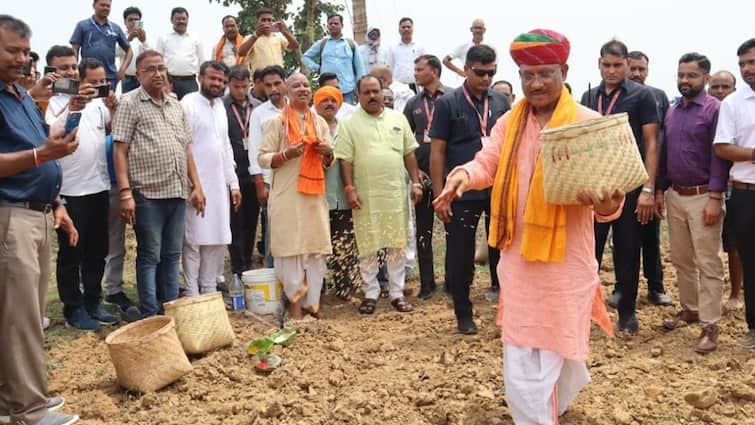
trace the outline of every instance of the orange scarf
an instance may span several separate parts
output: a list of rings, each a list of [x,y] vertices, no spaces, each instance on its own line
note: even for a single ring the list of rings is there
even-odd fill
[[[241,44],[243,43],[244,38],[241,34],[237,34],[236,38],[234,42],[236,49],[236,64],[243,64],[246,58],[239,56],[238,52]],[[215,51],[215,60],[222,61],[223,57],[223,48],[225,44],[226,40],[225,34],[220,39],[216,46]]]
[[[320,155],[314,148],[315,145],[320,143],[315,126],[314,115],[311,110],[307,109],[305,115],[306,131],[302,133],[297,112],[287,104],[282,111],[283,129],[286,133],[289,145],[295,145],[301,143],[305,143],[305,148],[300,167],[300,171],[297,189],[300,193],[306,194],[317,195],[325,194],[325,179],[323,167]]]
[[[522,136],[530,111],[530,106],[526,98],[516,103],[508,117],[502,151],[492,191],[491,208],[492,207],[489,244],[499,249],[507,249],[513,241],[519,190],[517,162],[519,148],[522,142]],[[537,160],[524,210],[524,225],[522,237],[521,254],[527,261],[560,262],[564,260],[566,249],[566,211],[565,206],[546,204],[543,186],[543,168],[541,155],[538,154]],[[564,87],[549,123],[550,129],[576,122],[577,104]]]

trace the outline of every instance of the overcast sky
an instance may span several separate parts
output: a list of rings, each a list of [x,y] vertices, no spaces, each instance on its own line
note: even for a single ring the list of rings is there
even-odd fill
[[[484,17],[488,29],[484,39],[500,53],[497,79],[507,79],[514,83],[516,94],[521,93],[515,66],[508,53],[508,45],[516,35],[534,28],[550,28],[564,33],[571,40],[570,71],[568,78],[578,96],[587,88],[588,82],[596,86],[600,81],[597,63],[600,45],[614,37],[624,41],[629,48],[644,51],[650,58],[650,73],[647,83],[663,89],[671,98],[677,95],[675,76],[678,58],[685,52],[697,51],[710,57],[714,70],[727,69],[737,75],[739,87],[741,81],[737,65],[736,48],[745,40],[755,35],[751,29],[755,6],[745,6],[752,2],[686,0],[637,0],[621,3],[598,0],[583,0],[570,2],[547,0],[515,2],[480,0],[447,1],[439,0],[367,0],[369,25],[382,28],[384,45],[398,42],[398,19],[403,16],[411,16],[415,22],[415,40],[424,46],[428,52],[442,57],[454,47],[471,39],[469,28],[473,18]],[[134,4],[144,12],[144,25],[150,40],[170,31],[170,9],[179,5],[186,7],[190,12],[189,31],[202,39],[208,54],[222,33],[220,22],[223,15],[236,13],[239,8],[226,8],[217,3],[206,0],[113,0],[112,22],[123,25],[122,10]],[[77,21],[88,17],[92,14],[91,0],[17,0],[4,2],[3,11],[25,20],[33,28],[32,46],[42,57],[51,44],[67,43]],[[458,85],[462,80],[446,69],[442,78],[448,85]],[[350,15],[345,12],[347,33],[351,34]]]

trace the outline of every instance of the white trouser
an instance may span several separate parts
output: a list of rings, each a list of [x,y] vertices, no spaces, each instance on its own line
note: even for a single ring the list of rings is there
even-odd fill
[[[222,248],[218,253],[219,258],[218,259],[218,263],[216,281],[217,283],[221,283],[225,282],[224,271],[225,273],[225,256],[226,250]]]
[[[207,293],[216,292],[217,284],[216,280],[218,267],[218,262],[225,245],[192,245],[184,242],[183,249],[183,267],[185,282],[185,294],[189,297]]]
[[[405,284],[405,272],[406,257],[403,249],[391,248],[387,248],[386,263],[389,281],[389,295],[391,300],[403,297],[403,293]],[[379,268],[377,252],[359,259],[359,266],[361,275],[365,283],[364,293],[366,299],[378,299],[380,294],[380,285],[377,278]]]
[[[574,400],[578,392],[591,381],[585,362],[566,359],[551,351],[503,344],[504,358],[504,375],[505,397],[515,424],[520,425],[558,425],[558,416],[562,415]]]
[[[322,289],[324,277],[327,270],[326,262],[323,255],[316,255],[307,254],[303,255],[284,257],[274,257],[274,265],[276,276],[282,283],[287,298],[292,302],[302,301],[302,307],[318,312],[319,308],[320,297]]]
[[[407,274],[411,274],[416,264],[417,250],[415,216],[415,208],[414,203],[411,198],[412,182],[410,181],[408,185],[408,203],[409,207],[408,222],[408,242],[406,250],[406,262],[405,266],[407,270]]]

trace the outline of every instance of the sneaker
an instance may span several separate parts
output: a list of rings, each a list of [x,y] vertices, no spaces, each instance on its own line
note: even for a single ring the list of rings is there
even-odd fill
[[[750,330],[745,336],[738,341],[738,345],[742,346],[743,347],[752,349],[755,348],[755,330]]]
[[[89,313],[82,307],[78,307],[66,317],[66,326],[75,328],[80,330],[89,331],[94,331],[96,332],[101,330],[101,326],[89,316]]]
[[[70,425],[76,423],[80,418],[76,415],[72,415],[55,412],[49,412],[44,418],[35,425]]]
[[[51,323],[50,319],[47,317],[43,317],[42,326],[44,331],[50,327]]]
[[[418,293],[418,298],[424,300],[429,300],[434,295],[437,290],[437,286],[434,282],[431,286],[425,286],[421,288],[419,294]]]
[[[499,299],[499,293],[500,295],[499,289],[492,289],[491,287],[485,295],[485,299],[489,302],[493,302],[497,303]]]
[[[103,305],[99,303],[86,309],[92,319],[99,323],[103,325],[113,325],[118,323],[119,319],[104,308]]]
[[[65,400],[61,397],[48,397],[47,407],[48,411],[53,412],[59,410],[65,404]],[[9,415],[0,415],[0,424],[9,424],[11,423]]]
[[[647,295],[647,301],[651,304],[662,306],[669,306],[673,304],[672,298],[666,294],[662,292],[653,291],[649,291]]]
[[[476,325],[471,317],[465,317],[457,319],[457,328],[458,332],[464,335],[472,335],[477,334],[478,330]]]
[[[621,297],[621,295],[618,291],[614,291],[606,300],[606,304],[610,307],[616,309],[618,306],[619,301]]]
[[[633,335],[637,334],[639,329],[639,325],[635,314],[632,314],[627,317],[623,318],[619,316],[619,327],[618,325],[620,331],[625,331]]]
[[[114,305],[118,307],[123,320],[129,323],[140,320],[141,318],[141,314],[139,310],[123,292],[119,292],[112,295],[106,296],[104,300],[105,304]]]

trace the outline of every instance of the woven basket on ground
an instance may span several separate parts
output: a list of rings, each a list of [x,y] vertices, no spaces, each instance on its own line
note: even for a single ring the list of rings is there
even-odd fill
[[[231,344],[234,338],[234,334],[225,307],[221,293],[217,292],[194,297],[181,299],[164,304],[165,314],[174,318],[176,325],[176,331],[185,351],[191,354],[200,354]]]
[[[619,188],[626,192],[636,189],[649,179],[628,120],[627,113],[622,113],[580,122],[557,128],[542,131],[542,151],[545,197],[549,204],[572,205],[578,204],[577,195],[582,190],[593,189],[599,192],[602,187],[612,192]]]
[[[164,316],[155,316],[129,324],[109,334],[105,341],[115,368],[119,384],[126,389],[147,392],[155,391],[172,383],[192,371],[192,366],[183,350],[175,331],[175,323],[172,318]]]

